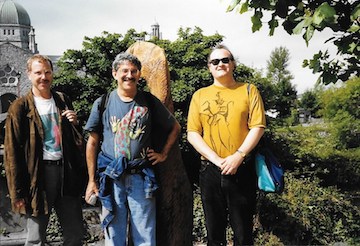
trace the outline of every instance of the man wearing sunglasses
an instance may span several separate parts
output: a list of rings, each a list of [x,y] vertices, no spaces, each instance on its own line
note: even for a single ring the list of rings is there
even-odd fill
[[[254,85],[236,81],[233,76],[233,72],[236,67],[236,63],[232,54],[228,48],[223,45],[218,45],[212,50],[208,59],[208,67],[213,77],[214,81],[212,85],[200,89],[194,93],[190,105],[188,117],[187,136],[188,140],[201,155],[200,184],[201,194],[205,216],[208,241],[208,245],[226,245],[226,230],[228,218],[234,235],[234,245],[253,245],[252,233],[253,223],[253,217],[256,205],[256,177],[254,161],[250,153],[263,135],[266,123],[263,103],[259,92]]]

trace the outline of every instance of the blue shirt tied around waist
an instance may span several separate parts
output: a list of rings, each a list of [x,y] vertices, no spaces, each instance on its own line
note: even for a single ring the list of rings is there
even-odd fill
[[[99,198],[103,207],[109,212],[104,217],[102,224],[103,229],[107,227],[110,223],[114,217],[113,210],[113,205],[114,201],[113,192],[112,180],[119,180],[122,174],[127,170],[135,169],[140,169],[144,177],[144,190],[147,198],[153,198],[154,192],[158,189],[158,185],[156,181],[155,174],[153,169],[147,165],[149,162],[145,159],[141,159],[129,160],[123,156],[115,159],[107,155],[102,152],[100,152],[98,156],[99,183]]]

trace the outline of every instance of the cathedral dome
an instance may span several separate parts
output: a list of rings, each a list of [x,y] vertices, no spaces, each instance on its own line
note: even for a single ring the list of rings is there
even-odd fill
[[[31,26],[31,23],[30,18],[27,12],[21,5],[17,3],[12,0],[0,0],[0,25],[6,24],[13,25],[18,25]]]

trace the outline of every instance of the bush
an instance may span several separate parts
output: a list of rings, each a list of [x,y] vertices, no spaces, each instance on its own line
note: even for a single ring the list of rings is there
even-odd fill
[[[205,221],[200,194],[200,192],[198,188],[194,190],[194,196],[193,215],[193,241],[196,242],[205,242],[206,240],[206,234]]]
[[[322,124],[306,127],[299,126],[288,128],[278,128],[273,131],[272,141],[281,162],[286,169],[298,177],[317,177],[321,179],[321,186],[336,186],[345,190],[356,190],[360,185],[360,148],[346,149],[340,150],[336,148],[337,142],[332,134],[332,125]]]
[[[360,243],[360,238],[358,233],[360,230],[360,210],[354,206],[336,189],[332,187],[326,188],[321,187],[319,179],[315,178],[313,179],[309,178],[299,179],[288,173],[286,176],[286,187],[284,192],[281,196],[276,194],[268,194],[265,196],[260,196],[259,203],[259,219],[262,230],[258,238],[262,239],[264,232],[276,235],[286,245],[329,245],[339,241],[351,245],[356,245]]]
[[[336,138],[337,146],[335,146],[339,149],[358,148],[360,147],[360,120],[351,115],[347,112],[339,112],[334,118],[332,122],[333,126],[332,130],[335,140]]]

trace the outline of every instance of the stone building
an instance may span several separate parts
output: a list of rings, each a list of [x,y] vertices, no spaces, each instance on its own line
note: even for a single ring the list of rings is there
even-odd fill
[[[4,121],[6,117],[6,113],[9,107],[10,103],[20,96],[26,93],[30,88],[31,84],[26,75],[26,62],[29,57],[38,52],[35,40],[35,31],[31,24],[30,18],[26,10],[18,3],[12,0],[0,0],[0,120],[1,138],[3,138],[3,133]],[[0,139],[0,143],[2,143],[4,139]]]

